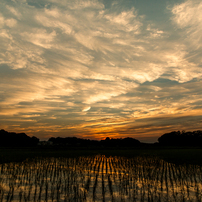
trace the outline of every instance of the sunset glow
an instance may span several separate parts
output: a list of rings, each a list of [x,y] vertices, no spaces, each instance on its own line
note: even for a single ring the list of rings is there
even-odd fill
[[[43,140],[53,137],[75,136],[80,138],[97,139],[125,137],[132,137],[145,142],[155,142],[160,135],[176,130],[187,131],[202,130],[202,34],[202,0],[179,0],[175,1],[149,0],[143,1],[133,0],[75,0],[1,0],[0,7],[0,129],[17,132],[24,132],[28,135],[33,135]]]

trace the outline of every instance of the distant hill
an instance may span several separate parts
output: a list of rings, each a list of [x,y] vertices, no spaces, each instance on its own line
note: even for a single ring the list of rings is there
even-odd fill
[[[2,129],[1,131],[0,129],[0,146],[3,147],[30,147],[38,145],[39,139],[33,136],[34,137],[30,137],[28,136],[24,133],[20,133],[8,132]]]

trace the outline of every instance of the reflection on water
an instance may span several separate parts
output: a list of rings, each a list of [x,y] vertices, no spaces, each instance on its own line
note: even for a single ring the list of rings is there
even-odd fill
[[[115,157],[95,156],[93,157],[65,158],[48,158],[29,160],[22,163],[9,163],[0,165],[0,201],[45,201],[49,202],[56,201],[131,201],[183,201],[202,201],[201,191],[202,173],[202,167],[190,165],[188,166],[177,166],[157,158],[149,158],[137,157],[133,158]]]

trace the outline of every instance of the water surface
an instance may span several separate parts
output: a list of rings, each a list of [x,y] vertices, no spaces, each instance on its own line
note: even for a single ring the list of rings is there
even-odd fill
[[[193,165],[176,165],[165,161],[156,157],[136,157],[132,158],[120,157],[107,157],[103,155],[96,155],[96,156],[69,158],[36,158],[31,160],[27,160],[21,163],[5,163],[0,165],[0,201],[12,201],[16,202],[21,201],[45,201],[49,202],[68,201],[118,201],[177,201],[202,201],[202,167]]]

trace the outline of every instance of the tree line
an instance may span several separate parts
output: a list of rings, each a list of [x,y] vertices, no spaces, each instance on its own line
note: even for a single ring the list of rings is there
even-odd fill
[[[7,147],[34,147],[38,145],[39,141],[39,139],[38,138],[34,136],[32,137],[28,136],[24,133],[22,133],[8,132],[2,129],[1,131],[0,129],[0,146]]]
[[[198,130],[196,131],[191,132],[179,131],[175,131],[168,133],[166,133],[160,137],[158,139],[159,144],[165,146],[202,146],[202,131]]]
[[[0,147],[26,147],[45,146],[50,145],[48,146],[63,147],[119,147],[136,147],[145,146],[146,144],[141,142],[138,140],[130,137],[124,138],[110,138],[108,137],[103,140],[95,140],[85,139],[74,137],[52,137],[47,141],[40,141],[37,137],[33,136],[33,137],[28,136],[24,133],[20,133],[8,132],[2,129],[0,132]],[[171,131],[173,132],[163,134],[162,136],[158,138],[158,143],[149,145],[162,146],[202,146],[202,131],[198,130],[193,132],[177,131]]]
[[[96,140],[84,139],[73,137],[67,137],[63,138],[59,137],[55,138],[53,137],[48,140],[48,141],[52,143],[52,145],[59,146],[59,145],[64,146],[78,146],[99,147],[103,147],[101,146],[108,147],[133,147],[138,146],[141,144],[140,141],[133,138],[128,138],[130,137],[124,138],[117,138],[115,139],[111,138],[111,139],[108,137],[104,139],[106,140],[99,140],[101,141]]]

